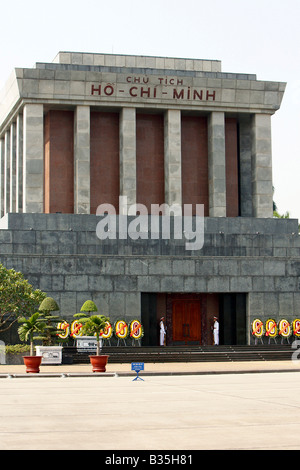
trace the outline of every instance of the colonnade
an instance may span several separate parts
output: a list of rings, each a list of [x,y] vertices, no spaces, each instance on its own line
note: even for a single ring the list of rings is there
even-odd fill
[[[44,104],[29,103],[24,105],[23,110],[0,138],[0,217],[9,212],[42,213],[44,208]],[[240,189],[240,215],[248,217],[272,217],[272,160],[271,137],[271,115],[267,114],[239,115],[239,167]],[[225,113],[221,111],[213,111],[208,116],[208,158],[209,180],[209,217],[226,217]],[[74,213],[90,213],[90,106],[80,105],[75,108],[74,119]],[[168,205],[181,204],[182,198],[181,163],[181,109],[169,109],[164,111],[165,201]],[[136,109],[132,107],[123,107],[120,112],[120,195],[127,196],[128,205],[136,203]]]

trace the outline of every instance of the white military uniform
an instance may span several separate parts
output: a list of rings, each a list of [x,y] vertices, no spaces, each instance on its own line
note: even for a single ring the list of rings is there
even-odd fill
[[[163,320],[161,318],[160,325],[160,346],[164,346],[164,341],[166,332]]]
[[[219,323],[216,319],[214,322],[213,332],[214,338],[214,343],[215,345],[219,345]]]

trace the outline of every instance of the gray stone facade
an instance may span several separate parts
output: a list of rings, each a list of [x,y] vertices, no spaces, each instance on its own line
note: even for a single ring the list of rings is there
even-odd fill
[[[141,316],[141,293],[247,293],[247,343],[253,342],[250,328],[251,322],[258,317],[263,321],[273,317],[278,322],[282,317],[291,321],[299,316],[300,308],[300,240],[297,221],[292,219],[224,218],[205,218],[204,248],[196,252],[185,250],[184,239],[156,240],[147,239],[141,240],[123,239],[111,240],[99,240],[96,235],[96,226],[101,218],[91,215],[35,214],[7,214],[0,222],[0,261],[7,267],[22,271],[32,284],[56,299],[60,306],[61,313],[68,321],[80,309],[84,301],[90,298],[95,301],[101,313],[109,315],[113,321],[122,318],[128,321]]]

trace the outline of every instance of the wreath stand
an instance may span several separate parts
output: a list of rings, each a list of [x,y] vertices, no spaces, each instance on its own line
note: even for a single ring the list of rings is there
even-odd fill
[[[275,344],[277,344],[276,337],[273,337],[271,338],[269,335],[268,342],[269,346],[271,343],[271,339],[272,339],[273,339]]]
[[[260,340],[261,344],[265,344],[263,342],[262,336],[259,337],[255,336],[255,339],[254,344],[257,345],[258,345],[258,340]]]
[[[284,344],[284,340],[286,340],[287,344],[290,344],[290,339],[289,341],[290,335],[289,337],[285,337],[281,336],[281,344]]]
[[[106,339],[103,338],[104,345],[107,346],[105,345],[111,346],[110,338],[106,338]]]

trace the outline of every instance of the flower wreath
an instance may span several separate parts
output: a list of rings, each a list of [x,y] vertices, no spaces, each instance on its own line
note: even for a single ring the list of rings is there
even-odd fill
[[[283,337],[284,338],[288,338],[291,334],[292,332],[290,323],[285,319],[282,319],[279,321],[278,328],[279,335]]]
[[[74,337],[75,338],[82,336],[82,324],[80,323],[76,320],[75,320],[71,323],[70,332],[70,336]]]
[[[126,339],[129,333],[129,329],[127,323],[123,320],[118,320],[115,322],[114,329],[115,335],[120,339]]]
[[[277,336],[278,332],[277,324],[275,320],[273,319],[268,319],[266,322],[266,331],[265,335],[270,337],[273,338]]]
[[[131,337],[136,340],[140,339],[144,334],[144,331],[142,325],[139,320],[135,320],[137,319],[131,321],[129,329],[130,329],[130,337]]]
[[[296,337],[300,337],[300,319],[295,319],[293,322],[292,327],[293,325],[293,333]]]
[[[57,336],[62,339],[66,339],[69,335],[70,327],[69,329],[69,324],[65,321],[63,322],[59,322],[57,325],[57,329],[58,331]]]
[[[110,322],[107,321],[105,326],[101,335],[101,338],[105,340],[108,339],[110,339],[113,333],[113,330]]]
[[[252,323],[252,335],[253,335],[259,338],[263,336],[264,334],[264,327],[263,322],[259,319],[255,319]]]

